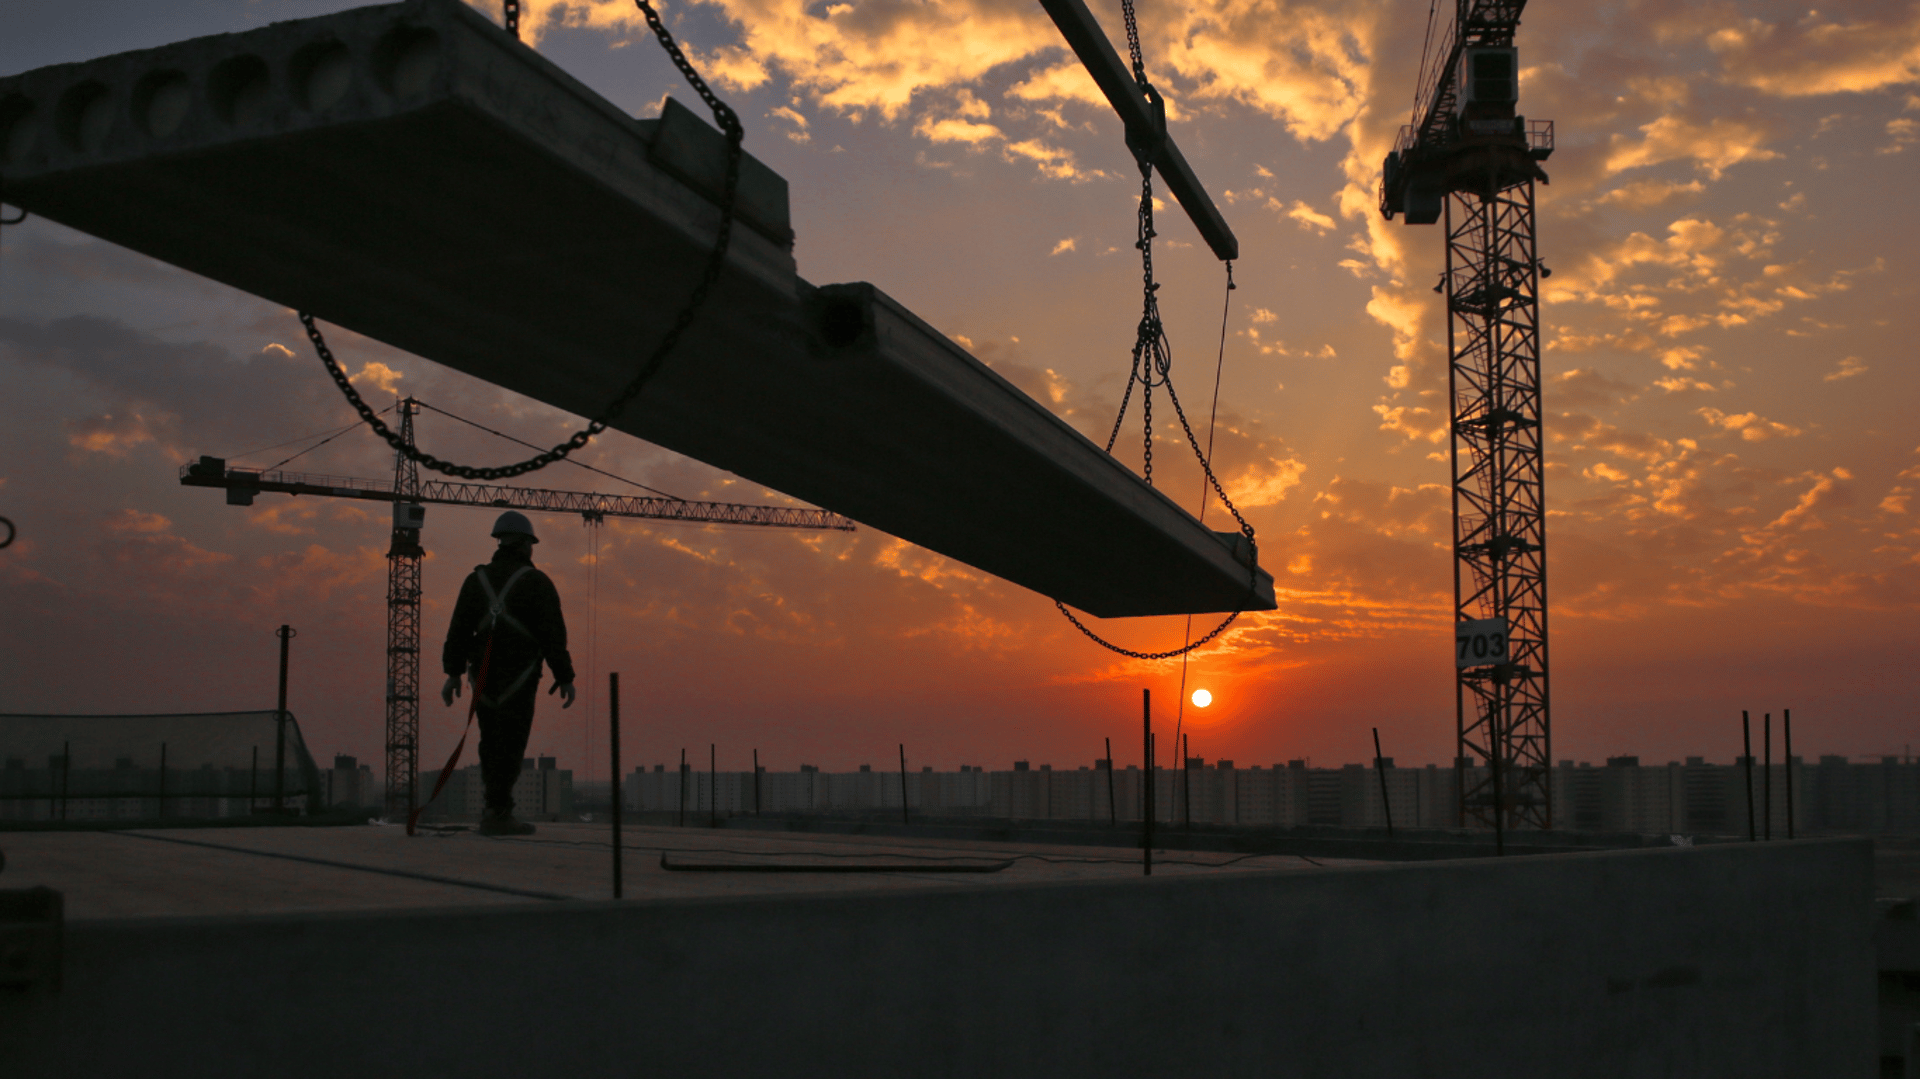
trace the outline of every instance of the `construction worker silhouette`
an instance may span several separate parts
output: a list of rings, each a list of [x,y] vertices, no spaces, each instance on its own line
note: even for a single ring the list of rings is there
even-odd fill
[[[456,602],[443,651],[443,669],[448,676],[441,695],[448,707],[461,693],[462,676],[471,678],[480,733],[479,755],[485,791],[485,810],[478,831],[488,835],[525,835],[536,829],[514,817],[514,794],[530,732],[543,660],[555,677],[548,694],[558,692],[567,708],[575,701],[574,670],[567,648],[567,633],[558,593],[551,580],[532,565],[532,547],[538,540],[526,515],[510,510],[499,516],[491,533],[500,543],[490,563],[476,567],[464,582]]]

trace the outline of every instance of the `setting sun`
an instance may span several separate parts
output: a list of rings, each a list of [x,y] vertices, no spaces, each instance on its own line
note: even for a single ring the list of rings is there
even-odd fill
[[[1207,689],[1198,689],[1192,695],[1191,700],[1195,707],[1202,708],[1208,707],[1212,702],[1212,694]]]

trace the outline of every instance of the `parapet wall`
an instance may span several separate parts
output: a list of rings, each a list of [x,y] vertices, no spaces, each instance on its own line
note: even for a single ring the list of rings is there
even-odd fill
[[[65,986],[58,996],[0,1001],[0,1075],[129,1075],[171,1059],[217,1075],[499,1075],[564,1074],[1113,1076],[1117,1075],[1506,1076],[1870,1077],[1875,1062],[1870,844],[1861,840],[1814,840],[1217,876],[730,900],[591,902],[382,914],[74,923],[67,928]]]

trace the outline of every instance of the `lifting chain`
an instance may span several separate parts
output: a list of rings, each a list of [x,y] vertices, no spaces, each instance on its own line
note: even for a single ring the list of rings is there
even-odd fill
[[[298,316],[316,352],[340,391],[357,413],[391,447],[430,470],[471,480],[495,480],[526,475],[566,458],[612,425],[652,378],[703,307],[724,269],[733,227],[744,131],[735,111],[719,99],[689,61],[649,0],[635,0],[653,33],[682,75],[707,105],[728,141],[728,154],[720,205],[721,214],[713,247],[702,275],[670,327],[624,388],[586,426],[552,448],[515,464],[493,467],[458,465],[419,450],[383,423],[356,390],[330,350],[311,313],[301,312]],[[517,3],[509,1],[508,16],[517,28]]]
[[[504,0],[503,21],[505,29],[519,39],[519,25],[521,10],[520,0]]]
[[[1152,186],[1152,160],[1159,146],[1132,138],[1129,142],[1142,175],[1136,246],[1142,257],[1143,310],[1137,331],[1128,383],[1106,447],[1112,453],[1136,383],[1141,387],[1144,428],[1143,479],[1153,486],[1153,435],[1152,398],[1155,385],[1163,387],[1211,489],[1234,518],[1249,547],[1250,595],[1258,578],[1257,549],[1254,530],[1224,491],[1184,412],[1171,381],[1171,350],[1157,304],[1158,283],[1154,279],[1151,244],[1155,237]],[[1160,652],[1143,652],[1122,648],[1102,638],[1076,617],[1064,604],[1056,600],[1056,607],[1085,636],[1109,650],[1134,659],[1159,660],[1178,658],[1211,642],[1232,625],[1242,611],[1236,610],[1204,636],[1176,649]],[[1121,0],[1134,76],[1141,92],[1157,102],[1159,96],[1146,78],[1132,0]],[[1234,288],[1228,262],[1228,290]]]

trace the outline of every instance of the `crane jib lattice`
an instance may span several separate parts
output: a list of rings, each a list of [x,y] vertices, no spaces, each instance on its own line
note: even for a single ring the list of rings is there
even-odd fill
[[[318,474],[226,468],[216,457],[182,467],[180,477],[182,485],[225,488],[259,492],[355,498],[389,502],[411,502],[593,515],[771,527],[855,531],[855,523],[842,515],[819,509],[695,501],[665,497],[628,496],[435,480],[420,481],[416,494],[401,494],[389,480]]]

